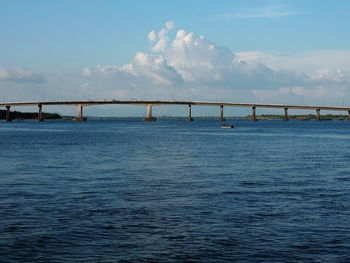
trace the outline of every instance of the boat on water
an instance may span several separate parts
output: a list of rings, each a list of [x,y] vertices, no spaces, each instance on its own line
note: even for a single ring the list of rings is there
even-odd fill
[[[234,126],[232,125],[222,125],[221,128],[230,129],[234,128]]]

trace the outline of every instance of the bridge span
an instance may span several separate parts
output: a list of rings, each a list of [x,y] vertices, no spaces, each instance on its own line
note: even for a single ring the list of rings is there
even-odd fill
[[[76,121],[82,121],[86,120],[83,116],[83,107],[87,106],[116,104],[147,106],[147,117],[143,119],[146,121],[153,121],[157,120],[152,115],[152,106],[177,105],[188,105],[188,120],[192,122],[192,106],[214,106],[219,107],[220,111],[219,121],[224,121],[224,107],[248,107],[252,109],[252,115],[251,120],[256,122],[256,108],[267,108],[284,109],[284,120],[289,120],[288,113],[288,109],[312,110],[316,111],[316,120],[321,120],[320,113],[321,110],[332,111],[347,111],[350,119],[350,107],[327,106],[307,105],[277,104],[246,103],[226,102],[216,102],[194,101],[183,101],[141,100],[77,100],[73,101],[40,101],[18,102],[0,102],[0,107],[6,107],[6,121],[11,121],[11,107],[26,106],[38,106],[38,121],[43,121],[42,108],[46,105],[56,105],[77,106],[77,114]]]

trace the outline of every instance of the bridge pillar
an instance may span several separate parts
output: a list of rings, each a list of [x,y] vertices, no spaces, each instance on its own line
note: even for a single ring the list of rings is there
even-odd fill
[[[83,117],[83,105],[78,105],[77,110],[77,118],[75,118],[76,121],[81,122],[86,121],[86,118]]]
[[[252,114],[251,121],[257,121],[256,114],[256,108],[254,105],[252,108]]]
[[[220,116],[219,121],[225,121],[224,114],[223,105],[220,105]]]
[[[191,112],[192,114],[191,105],[188,105],[188,116],[187,120],[189,121],[193,121],[192,115]]]
[[[321,120],[320,111],[320,109],[316,109],[316,120],[319,121]]]
[[[350,120],[350,110],[348,110],[348,120]]]
[[[12,121],[11,116],[10,106],[6,106],[6,114],[5,121],[8,122]]]
[[[147,108],[147,116],[145,119],[144,117],[144,121],[156,121],[156,118],[152,117],[152,105],[148,105]]]
[[[284,108],[284,119],[285,121],[289,121],[288,112],[288,108]]]
[[[44,121],[44,119],[42,115],[42,104],[38,104],[38,121]]]

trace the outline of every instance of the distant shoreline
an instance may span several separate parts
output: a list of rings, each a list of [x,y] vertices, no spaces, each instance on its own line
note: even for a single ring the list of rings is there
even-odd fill
[[[103,120],[126,119],[140,119],[144,117],[134,117],[136,116],[130,117],[105,117],[87,116],[88,121],[89,120]],[[346,115],[340,115],[328,114],[326,115],[321,115],[321,120],[348,120],[350,116]],[[284,115],[269,115],[263,114],[261,115],[257,115],[256,118],[258,120],[282,120],[284,119]],[[298,120],[315,120],[317,116],[310,114],[306,115],[289,115],[288,117],[289,119]],[[225,120],[250,120],[252,116],[250,115],[246,115],[248,116],[229,116],[225,117]],[[184,116],[158,116],[157,119],[181,119],[185,120],[188,118]],[[218,119],[218,117],[216,116],[199,116],[195,117],[192,118],[196,119]]]
[[[338,114],[340,115],[332,114],[327,114],[323,115],[320,115],[320,119],[323,120],[348,120],[349,118],[349,116],[348,115],[344,115]],[[288,115],[288,119],[305,120],[315,120],[316,118],[316,116],[312,114],[308,114],[304,115]],[[286,117],[283,115],[279,115],[261,114],[263,115],[258,115],[255,117],[259,120],[270,119],[268,120],[283,119]],[[250,114],[249,116],[244,117],[246,118],[251,118]]]
[[[11,111],[11,120],[34,120],[38,119],[38,112],[29,112]],[[42,115],[44,119],[51,120],[73,120],[76,118],[73,116],[62,116],[56,113],[49,113],[43,112]],[[315,120],[316,116],[312,114],[303,114],[301,115],[288,115],[288,119],[293,120],[300,120],[302,121]],[[135,119],[144,118],[139,116],[127,117],[107,117],[87,116],[86,118],[89,120],[103,120],[126,119]],[[320,116],[321,120],[349,120],[349,116],[347,115],[326,114]],[[256,116],[256,120],[283,120],[285,116],[284,115],[262,114]],[[246,116],[228,116],[224,118],[227,120],[250,120],[252,116],[248,115]],[[187,117],[183,116],[159,116],[158,119],[187,119]],[[218,119],[218,116],[198,116],[193,119]],[[0,120],[5,120],[6,116],[6,110],[0,110]]]

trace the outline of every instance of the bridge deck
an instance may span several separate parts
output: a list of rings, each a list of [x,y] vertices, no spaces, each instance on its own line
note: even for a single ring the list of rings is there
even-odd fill
[[[164,101],[134,100],[130,101],[126,100],[84,100],[80,101],[43,101],[21,102],[12,102],[0,103],[0,106],[26,106],[49,105],[67,105],[74,106],[81,105],[85,106],[102,105],[120,104],[127,105],[136,105],[145,106],[150,105],[154,106],[171,105],[187,105],[210,106],[217,106],[242,107],[270,108],[277,108],[282,109],[286,108],[291,109],[295,109],[314,110],[318,109],[322,110],[343,111],[350,111],[350,107],[327,106],[309,105],[303,105],[281,104],[271,104],[249,103],[220,102],[191,101]]]

